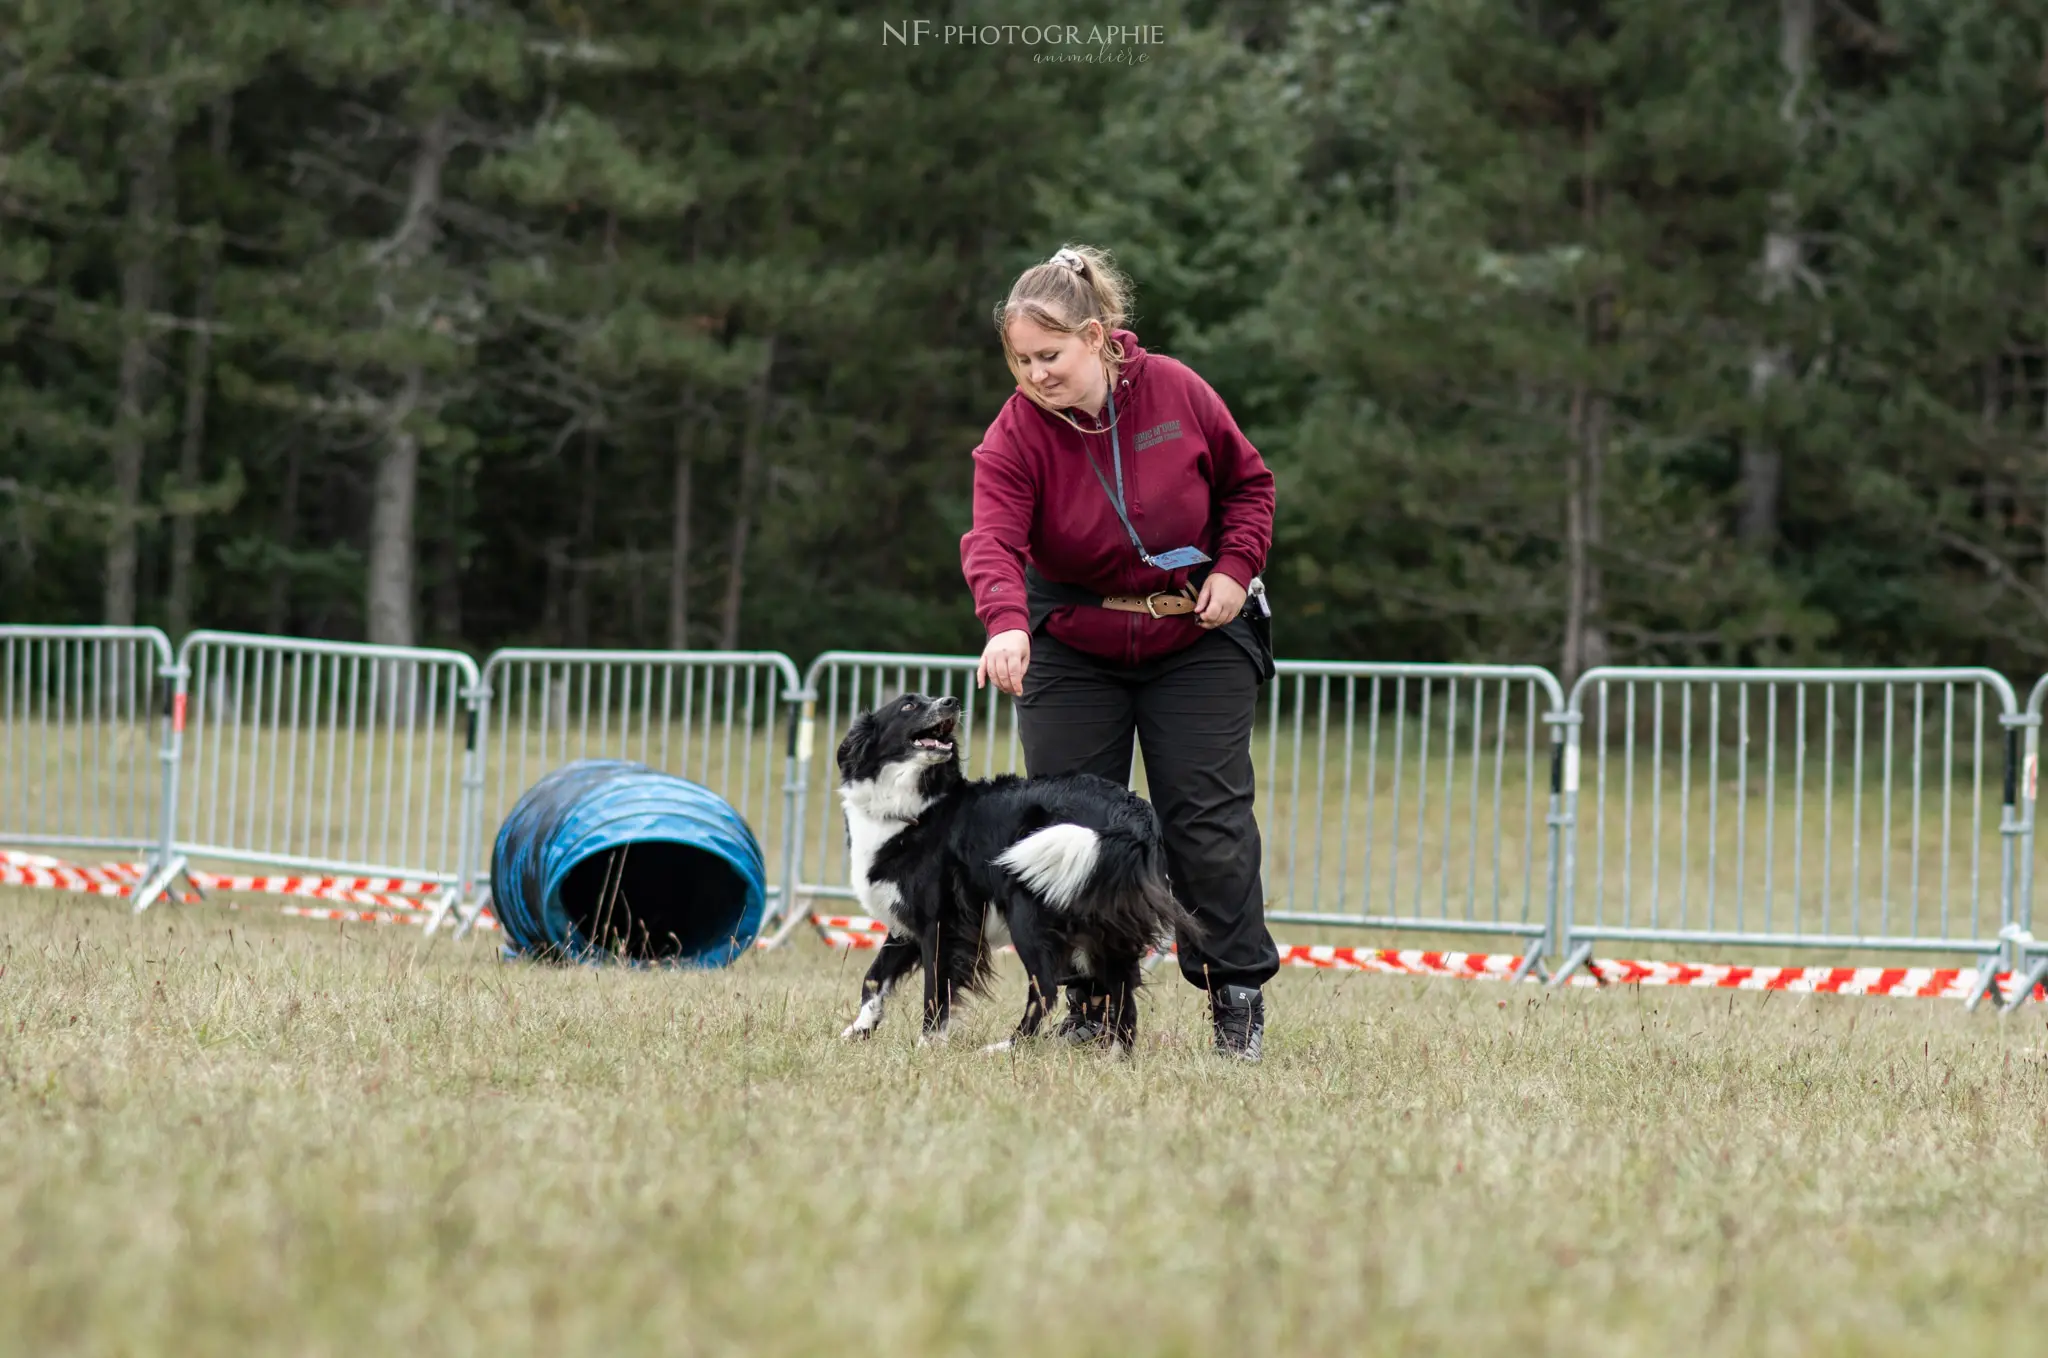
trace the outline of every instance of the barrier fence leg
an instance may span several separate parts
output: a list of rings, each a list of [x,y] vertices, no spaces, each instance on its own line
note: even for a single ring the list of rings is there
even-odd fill
[[[2034,941],[2031,933],[2034,844],[2038,787],[2038,762],[2041,719],[2030,698],[2027,711],[2018,719],[2023,728],[2023,757],[2018,778],[2019,833],[2008,842],[2017,860],[2012,875],[2016,885],[2005,929],[2001,930],[2006,952],[2014,958],[2013,972],[2027,965],[2026,975],[2003,999],[2003,1010],[2008,1013],[2026,1004],[2048,971],[2048,956],[2032,961],[2030,951]],[[1973,1003],[1982,997],[1981,992],[1973,996]]]
[[[483,749],[476,733],[481,721],[481,694],[472,689],[467,696],[469,727],[463,736],[463,794],[455,835],[455,881],[436,897],[426,919],[426,936],[431,939],[450,916],[455,916],[455,937],[464,938],[476,916],[465,908],[475,870],[475,855],[483,811]]]
[[[1550,978],[1548,985],[1554,988],[1566,985],[1575,972],[1590,962],[1593,946],[1591,942],[1576,944]],[[1588,974],[1593,976],[1597,983],[1600,979],[1597,972],[1588,967]]]
[[[2033,961],[2024,974],[2010,989],[2004,1000],[2003,1011],[2008,1012],[2019,1009],[2033,996],[2035,989],[2048,979],[2048,955]]]
[[[139,916],[181,880],[194,895],[202,894],[190,876],[187,858],[177,850],[176,832],[183,730],[187,697],[185,667],[174,663],[159,671],[167,683],[167,697],[159,755],[162,762],[160,824],[157,844],[151,856],[149,874],[136,890],[132,912]]]
[[[458,941],[466,938],[485,906],[487,893],[480,893],[472,900],[483,836],[482,805],[484,778],[484,752],[480,732],[489,699],[489,690],[481,687],[470,695],[464,761],[463,788],[456,877],[451,890],[438,899],[424,931],[431,936],[451,912],[455,918],[454,938]]]
[[[1545,941],[1552,954],[1562,957],[1560,965],[1543,979],[1550,988],[1564,986],[1575,971],[1590,959],[1592,944],[1573,944],[1576,855],[1576,806],[1578,787],[1579,748],[1582,717],[1574,701],[1564,710],[1547,713],[1545,719],[1553,730],[1553,752],[1548,830],[1548,929]],[[1513,979],[1522,979],[1520,970]]]
[[[1549,973],[1542,960],[1548,941],[1542,937],[1530,941],[1521,959],[1508,978],[1510,983],[1522,982],[1534,972],[1539,982],[1549,980]]]
[[[806,692],[790,696],[794,711],[790,731],[786,766],[784,832],[782,849],[783,879],[778,896],[776,929],[761,946],[771,950],[782,946],[799,925],[809,920],[809,910],[800,893],[804,819],[807,806],[808,776],[815,739],[815,695]]]
[[[1995,1005],[2004,1008],[2005,998],[1998,988],[1997,980],[2003,960],[2002,954],[1992,954],[1979,959],[1977,980],[1965,1001],[1966,1011],[1974,1011],[1987,995],[1993,996]]]
[[[2026,937],[2019,916],[2016,867],[2020,843],[2030,829],[2018,809],[2021,753],[2021,728],[2029,719],[2010,712],[2002,716],[2004,761],[2001,815],[2000,950],[1983,970],[1966,1006],[1973,1011],[1986,994],[1997,994],[1997,972],[2018,973],[2027,962]],[[2002,1012],[2023,1004],[2033,985],[2031,981],[2010,995],[2000,996],[1996,1009]]]
[[[813,758],[815,735],[815,703],[811,695],[804,693],[792,699],[794,722],[791,734],[785,786],[788,804],[785,812],[782,895],[779,904],[785,919],[801,918],[805,913],[800,903],[798,887],[802,880],[801,868],[810,767]]]

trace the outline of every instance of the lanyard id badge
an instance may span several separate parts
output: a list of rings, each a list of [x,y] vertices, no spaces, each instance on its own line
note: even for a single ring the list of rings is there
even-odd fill
[[[1092,451],[1088,452],[1090,465],[1142,560],[1155,568],[1169,571],[1207,563],[1212,559],[1197,547],[1187,546],[1174,549],[1155,556],[1147,551],[1127,514],[1113,392],[1108,395],[1108,405],[1115,485],[1113,489],[1093,457]]]

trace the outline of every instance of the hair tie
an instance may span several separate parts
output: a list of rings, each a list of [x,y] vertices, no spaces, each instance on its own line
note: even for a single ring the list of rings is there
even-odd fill
[[[1076,252],[1070,248],[1062,247],[1052,258],[1051,262],[1066,266],[1078,275],[1085,270],[1085,260]]]

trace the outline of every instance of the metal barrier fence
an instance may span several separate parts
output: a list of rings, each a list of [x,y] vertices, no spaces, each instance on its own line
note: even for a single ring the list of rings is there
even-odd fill
[[[1556,943],[1551,928],[1559,862],[1562,689],[1547,671],[1530,666],[1282,663],[1268,688],[1266,720],[1254,733],[1254,752],[1264,754],[1258,801],[1267,875],[1268,919],[1278,922],[1523,939],[1519,979]]]
[[[2026,972],[2009,999],[2020,1004],[2048,974],[2048,943],[2032,936],[2038,757],[2048,677],[2020,704],[2006,679],[1989,669],[1803,670],[1600,668],[1583,675],[1568,694],[1540,667],[1281,663],[1253,732],[1270,919],[1282,923],[1516,938],[1526,950],[1517,976],[1559,957],[1561,982],[1603,942],[1971,954],[1981,959],[1978,996],[2001,968]],[[196,631],[175,651],[155,628],[0,627],[0,843],[147,852],[151,870],[135,904],[144,909],[194,857],[434,882],[473,919],[492,826],[535,778],[570,758],[628,757],[705,783],[753,823],[777,879],[769,885],[786,936],[814,899],[850,898],[833,753],[851,718],[903,689],[960,696],[969,774],[1024,771],[1013,702],[972,682],[975,657],[827,651],[802,675],[782,653],[503,650],[480,668],[456,652]]]
[[[1524,969],[1534,964],[1548,942],[1557,858],[1557,804],[1553,778],[1563,691],[1547,672],[1535,667],[1281,663],[1253,736],[1269,918],[1278,922],[1501,936],[1525,939]],[[1013,700],[973,684],[976,657],[829,651],[815,660],[804,679],[820,772],[808,782],[800,898],[851,899],[843,828],[836,803],[835,746],[857,715],[906,690],[962,698],[962,760],[970,777],[1024,771]],[[1132,783],[1144,792],[1142,761],[1133,758]]]
[[[592,757],[630,759],[697,781],[731,802],[753,826],[775,878],[767,886],[772,912],[790,913],[801,826],[805,761],[798,758],[798,724],[791,709],[803,690],[794,662],[779,652],[641,652],[586,650],[507,649],[492,654],[483,669],[481,758],[486,771],[474,806],[475,870],[488,872],[490,831],[536,779],[567,761]],[[773,766],[782,759],[782,784],[777,787]],[[473,882],[465,880],[464,899],[474,899]]]
[[[1582,675],[1570,695],[1564,814],[1572,822],[1560,910],[1561,977],[1585,961],[1595,941],[1970,953],[1983,957],[1985,984],[2009,934],[2016,838],[2025,828],[2014,807],[2017,737],[2023,721],[2007,680],[1985,669],[1801,670],[1599,668]]]
[[[154,870],[169,860],[178,776],[174,714],[177,675],[171,645],[161,630],[145,628],[0,626],[0,840],[23,845],[144,852]]]
[[[479,675],[475,662],[461,653],[200,631],[187,636],[179,651],[188,698],[184,741],[185,783],[190,790],[177,809],[177,849],[181,855],[337,873],[370,874],[438,883],[451,899],[469,872],[472,819],[464,813],[478,774],[472,716]]]

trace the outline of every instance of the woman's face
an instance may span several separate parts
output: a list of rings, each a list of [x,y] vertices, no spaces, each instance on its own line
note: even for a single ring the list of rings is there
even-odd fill
[[[1072,407],[1101,397],[1106,381],[1101,359],[1103,341],[1101,327],[1093,323],[1077,335],[1050,330],[1023,316],[1010,320],[1005,337],[1027,382],[1047,405],[1057,408]]]

